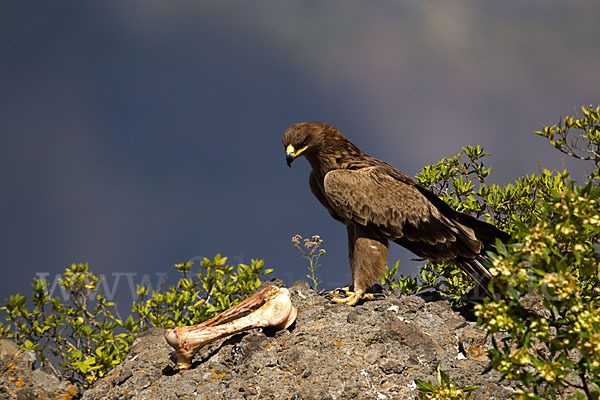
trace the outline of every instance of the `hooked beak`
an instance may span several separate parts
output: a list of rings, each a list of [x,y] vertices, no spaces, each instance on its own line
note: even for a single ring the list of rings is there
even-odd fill
[[[286,162],[289,168],[290,166],[291,168],[291,165],[295,158],[294,156],[290,154],[286,154]]]
[[[306,150],[308,146],[303,147],[303,148],[296,151],[292,145],[289,145],[286,149],[286,162],[289,168],[291,165],[295,158],[297,158],[302,152]]]

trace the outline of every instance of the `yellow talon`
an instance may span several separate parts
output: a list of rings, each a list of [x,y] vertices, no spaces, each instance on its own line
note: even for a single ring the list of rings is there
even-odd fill
[[[345,298],[333,297],[331,302],[337,303],[341,303],[346,304],[352,306],[357,304],[361,300],[373,300],[376,298],[370,293],[364,293],[364,291],[360,290],[353,292],[348,290],[344,292]],[[332,295],[334,294],[332,291]]]
[[[334,289],[328,293],[335,298],[338,295],[346,296],[347,297],[351,295],[352,293],[350,286],[346,286],[346,287]]]

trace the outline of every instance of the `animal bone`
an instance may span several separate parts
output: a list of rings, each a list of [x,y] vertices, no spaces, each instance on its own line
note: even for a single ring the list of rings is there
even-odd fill
[[[210,343],[224,337],[254,328],[271,326],[283,329],[287,328],[295,321],[297,314],[297,309],[292,306],[288,289],[269,286],[220,314],[200,324],[191,326],[180,326],[166,331],[164,336],[169,345],[173,347],[175,351],[171,358],[176,364],[177,369],[184,370],[190,368],[192,359],[199,350]]]

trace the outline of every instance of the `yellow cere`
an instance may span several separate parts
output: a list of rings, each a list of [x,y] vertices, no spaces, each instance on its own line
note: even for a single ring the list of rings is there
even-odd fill
[[[306,146],[302,148],[297,151],[295,151],[294,147],[291,145],[289,145],[286,150],[286,154],[291,155],[295,157],[299,156],[300,154],[308,148],[308,146]]]

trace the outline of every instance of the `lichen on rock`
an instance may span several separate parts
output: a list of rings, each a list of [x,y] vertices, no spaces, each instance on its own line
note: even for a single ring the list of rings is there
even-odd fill
[[[77,387],[67,382],[62,382],[52,374],[36,368],[36,356],[34,350],[29,350],[23,351],[12,341],[5,339],[0,339],[0,399],[58,399],[67,400],[79,398],[80,393]]]

